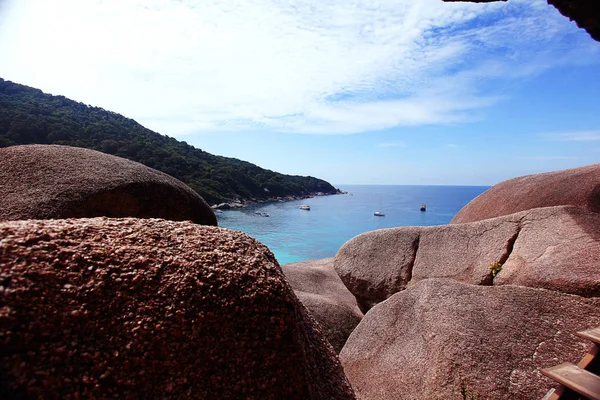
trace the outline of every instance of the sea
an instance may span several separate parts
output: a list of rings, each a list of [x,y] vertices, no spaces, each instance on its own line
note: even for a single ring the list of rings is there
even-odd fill
[[[470,201],[490,187],[484,186],[429,186],[407,185],[338,185],[340,189],[349,194],[322,196],[295,201],[250,204],[240,209],[225,210],[217,215],[219,227],[241,231],[257,239],[272,251],[280,264],[333,257],[344,243],[356,235],[369,231],[386,228],[406,226],[431,226],[448,224],[458,211]],[[312,208],[308,211],[299,209],[300,204],[308,204]],[[375,211],[381,211],[385,216],[374,216]],[[420,211],[420,206],[424,202],[426,206],[426,211]],[[256,213],[267,213],[268,217]]]

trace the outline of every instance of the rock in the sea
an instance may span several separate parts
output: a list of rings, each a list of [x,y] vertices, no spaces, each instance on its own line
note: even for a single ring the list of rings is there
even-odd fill
[[[188,220],[205,225],[217,225],[216,217],[204,199],[182,182],[168,175],[132,161],[88,149],[54,145],[28,145],[0,148],[0,220],[47,219],[94,217],[98,216],[117,217],[160,218],[179,221]]]
[[[594,164],[584,167],[518,177],[499,183],[471,201],[457,213],[450,223],[454,224],[477,221],[540,207],[547,207],[565,205],[577,206],[593,212],[600,212],[600,164]]]
[[[572,206],[561,206],[534,209],[500,217],[470,223],[428,227],[405,227],[386,229],[364,233],[350,240],[341,247],[336,256],[334,265],[343,282],[365,310],[418,281],[430,278],[448,278],[465,283],[481,285],[491,285],[514,284],[548,289],[585,296],[600,296],[600,214],[591,212]],[[503,267],[494,279],[490,265],[498,262]]]
[[[155,399],[351,399],[355,397],[335,354],[304,307],[298,302],[271,252],[264,246],[244,234],[214,227],[155,219],[94,219],[79,219],[12,221],[0,223],[0,399],[27,398],[67,399],[90,398]]]
[[[340,355],[344,369],[359,399],[366,400],[506,399],[517,400],[541,399],[555,383],[542,375],[540,369],[568,361],[577,363],[586,352],[589,344],[574,335],[577,331],[600,325],[600,299],[590,299],[551,291],[514,286],[493,287],[469,285],[446,279],[427,279],[377,305],[368,312],[349,338]]]
[[[333,268],[333,257],[328,259],[289,263],[281,266],[284,274],[300,301],[304,304],[319,323],[322,331],[336,352],[340,352],[350,334],[363,317],[355,298],[347,289]]]

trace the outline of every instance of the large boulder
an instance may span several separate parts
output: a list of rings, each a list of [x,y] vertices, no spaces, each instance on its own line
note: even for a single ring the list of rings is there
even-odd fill
[[[328,259],[316,260],[286,264],[281,267],[285,276],[299,299],[308,309],[320,325],[322,331],[337,353],[341,350],[350,334],[363,317],[355,298],[347,289],[333,268],[333,257]]]
[[[449,278],[469,284],[490,285],[514,284],[548,289],[585,296],[600,296],[600,214],[591,212],[572,206],[560,206],[534,209],[500,217],[470,223],[428,227],[402,227],[368,232],[351,239],[341,247],[335,258],[334,267],[344,283],[359,301],[364,310],[421,280],[431,278]],[[499,263],[503,266],[495,279],[489,265]]]
[[[185,222],[175,222],[156,219],[93,219],[39,220],[0,222],[0,398],[126,398],[267,399],[350,399],[354,396],[333,349],[319,332],[316,323],[294,295],[272,253],[265,247],[243,233]]]
[[[418,227],[404,227],[371,231],[361,234],[347,241],[338,251],[334,260],[334,269],[350,292],[356,297],[362,310],[366,311],[374,305],[406,287],[411,278],[414,262],[419,244],[420,235],[424,228]]]
[[[577,206],[593,212],[600,212],[600,163],[583,167],[552,172],[524,176],[515,178],[499,183],[477,197],[460,210],[452,220],[451,224],[472,222],[509,214],[540,207],[547,207],[565,205]]]
[[[0,220],[44,219],[77,218],[102,216],[115,217],[161,218],[178,221],[187,220],[206,225],[217,225],[216,217],[205,200],[185,184],[174,178],[136,162],[87,149],[54,145],[28,145],[0,148]]]
[[[493,280],[494,285],[504,285],[509,284],[548,289],[590,297],[600,297],[600,214],[587,212],[577,207],[552,207],[543,209],[537,209],[517,214],[522,215],[519,232],[510,253],[497,276]]]
[[[359,399],[365,400],[430,399],[540,399],[556,384],[540,374],[540,368],[548,367],[567,361],[576,363],[584,355],[589,344],[573,334],[580,330],[600,325],[600,299],[590,299],[551,291],[514,286],[491,287],[468,285],[445,279],[427,279],[377,305],[368,312],[349,338],[340,355],[344,369]]]

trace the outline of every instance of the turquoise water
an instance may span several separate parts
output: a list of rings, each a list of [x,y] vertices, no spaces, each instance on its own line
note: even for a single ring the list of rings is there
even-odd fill
[[[281,264],[300,261],[333,257],[342,244],[351,238],[363,232],[384,228],[403,226],[426,226],[447,224],[463,206],[489,188],[477,186],[387,186],[365,185],[341,185],[340,189],[353,194],[317,197],[298,201],[252,204],[242,209],[225,211],[217,215],[219,226],[244,232],[268,246]],[[298,208],[302,204],[310,204],[311,210],[305,211]],[[427,212],[420,212],[419,207],[422,202],[427,204]],[[372,215],[376,211],[384,211],[385,217],[379,217]],[[265,217],[255,214],[256,211],[266,212],[270,217]]]

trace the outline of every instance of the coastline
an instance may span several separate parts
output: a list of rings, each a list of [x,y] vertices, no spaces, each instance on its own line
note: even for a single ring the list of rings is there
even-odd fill
[[[211,205],[211,209],[216,210],[225,210],[242,208],[250,204],[256,204],[272,202],[284,202],[293,201],[317,197],[347,194],[348,192],[336,188],[336,193],[314,192],[304,195],[294,195],[286,196],[270,197],[263,199],[239,199]]]

